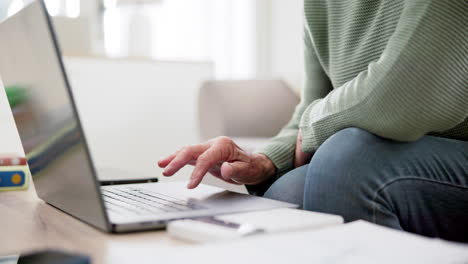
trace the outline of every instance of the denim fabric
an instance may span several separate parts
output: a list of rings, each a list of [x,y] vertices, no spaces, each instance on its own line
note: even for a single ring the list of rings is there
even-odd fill
[[[279,200],[299,205],[299,208],[303,208],[304,189],[304,185],[306,180],[306,176],[308,169],[308,165],[306,165],[291,171],[286,174],[278,179],[274,183],[266,192],[263,196],[272,199]]]
[[[347,128],[329,138],[317,151],[308,165],[293,170],[276,181],[265,194],[265,197],[296,203],[308,210],[342,215],[347,222],[361,219],[381,225],[432,237],[438,237],[458,241],[468,241],[468,142],[430,136],[426,136],[415,142],[397,142],[382,138],[357,128]]]

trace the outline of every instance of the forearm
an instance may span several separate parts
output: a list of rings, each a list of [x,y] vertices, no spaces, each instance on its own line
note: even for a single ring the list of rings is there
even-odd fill
[[[299,124],[305,110],[314,100],[325,97],[331,90],[332,86],[328,77],[325,73],[318,59],[313,45],[311,39],[309,30],[306,25],[304,32],[304,41],[305,47],[304,51],[305,65],[305,82],[302,91],[301,102],[296,108],[293,116],[290,121],[278,135],[270,140],[269,144],[256,151],[259,153],[265,154],[274,164],[277,169],[277,175],[278,177],[294,168],[294,159],[296,143],[299,130]]]

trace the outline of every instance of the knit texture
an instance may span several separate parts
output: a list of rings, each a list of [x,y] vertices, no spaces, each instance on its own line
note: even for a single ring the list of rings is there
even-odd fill
[[[303,136],[302,149],[311,154],[326,140],[340,130],[350,127],[358,127],[388,139],[407,142],[414,141],[427,134],[468,141],[468,0],[387,0],[383,1],[367,0],[305,0],[305,63],[306,78],[301,101],[287,126],[263,148],[258,151],[268,156],[274,162],[280,176],[293,168],[295,145],[299,128]]]

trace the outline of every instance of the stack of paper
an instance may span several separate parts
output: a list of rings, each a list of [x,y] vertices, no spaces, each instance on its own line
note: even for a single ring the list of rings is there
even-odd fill
[[[296,231],[303,230],[314,230],[326,227],[342,224],[344,219],[340,216],[320,213],[288,208],[278,208],[278,209],[241,213],[212,217],[208,217],[207,220],[194,219],[180,220],[170,222],[167,227],[168,234],[175,238],[194,242],[209,243],[226,240],[242,239],[246,236],[255,235],[263,235],[267,233],[275,233]]]
[[[152,248],[145,246],[126,247],[125,253],[115,257],[116,263],[130,263],[134,255],[143,256],[149,252],[155,252],[155,256],[149,256],[147,262],[142,259],[138,263],[229,263],[235,264],[246,263],[281,263],[294,264],[299,263],[352,264],[393,264],[397,263],[426,264],[468,264],[468,246],[435,239],[431,239],[374,225],[363,221],[352,223],[315,231],[306,231],[281,234],[260,236],[242,239],[231,243],[208,244],[199,246],[188,246],[184,248],[171,249]]]

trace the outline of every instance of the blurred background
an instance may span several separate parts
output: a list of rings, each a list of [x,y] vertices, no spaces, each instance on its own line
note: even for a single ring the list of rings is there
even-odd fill
[[[89,139],[92,153],[100,167],[118,167],[144,175],[159,175],[161,171],[154,165],[160,157],[171,153],[188,144],[193,144],[220,135],[235,137],[241,146],[250,151],[261,145],[287,122],[297,102],[303,79],[302,35],[303,29],[302,1],[268,0],[45,0],[48,11],[53,19],[67,70]],[[0,153],[23,153],[3,91],[0,95],[0,128],[2,132]],[[0,5],[0,19],[12,15],[22,9],[31,0],[1,0]],[[180,172],[179,178],[187,177],[191,169]]]
[[[49,12],[54,18],[64,54],[75,56],[103,56],[113,58],[146,58],[156,60],[173,61],[212,62],[214,66],[213,71],[214,77],[224,79],[283,78],[294,86],[299,86],[301,81],[302,9],[302,1],[265,0],[92,0],[45,0]],[[2,0],[0,13],[15,13],[31,0]]]

